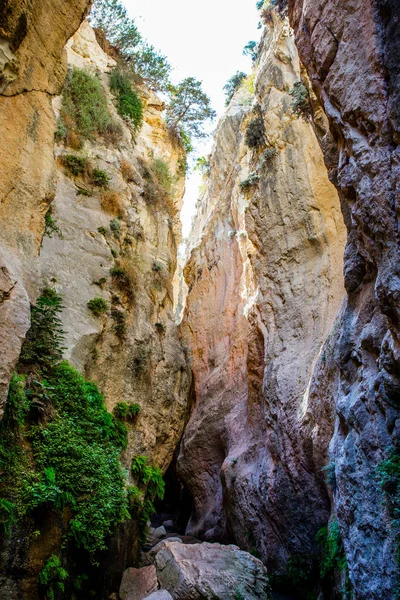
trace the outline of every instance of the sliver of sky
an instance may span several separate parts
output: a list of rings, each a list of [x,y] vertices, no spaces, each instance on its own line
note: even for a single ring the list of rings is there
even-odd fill
[[[123,0],[130,16],[134,18],[141,33],[155,48],[167,56],[173,67],[172,80],[174,84],[190,75],[202,81],[205,92],[210,96],[213,107],[219,115],[213,124],[215,129],[219,117],[223,114],[225,107],[225,99],[223,87],[228,79],[237,71],[251,72],[251,60],[242,55],[243,48],[250,39],[258,41],[260,33],[257,29],[259,16],[255,6],[256,0],[203,0],[199,3],[188,0]],[[191,172],[188,177],[182,213],[183,235],[187,236],[197,197],[200,178],[198,174]],[[196,155],[207,155],[211,148],[211,140],[196,145]]]

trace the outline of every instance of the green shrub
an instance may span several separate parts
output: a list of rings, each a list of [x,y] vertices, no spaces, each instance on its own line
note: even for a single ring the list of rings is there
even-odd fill
[[[87,305],[90,311],[91,310],[95,316],[99,316],[102,314],[106,313],[108,309],[108,304],[106,300],[100,297],[96,297],[88,301]]]
[[[225,104],[228,106],[236,91],[240,86],[243,81],[246,77],[245,72],[237,71],[227,82],[224,87],[224,91],[226,98]]]
[[[50,237],[48,238],[52,238],[53,234],[55,234],[60,238],[62,238],[62,233],[60,229],[57,224],[57,222],[53,215],[53,211],[51,205],[50,207],[46,214],[45,215],[45,228],[44,235]]]
[[[152,268],[153,272],[157,273],[161,271],[162,271],[162,265],[159,263],[155,261],[154,261],[152,265]]]
[[[116,96],[117,106],[117,110],[122,117],[128,120],[135,132],[139,130],[142,124],[143,118],[143,106],[141,100],[133,89],[131,82],[127,75],[123,73],[120,69],[116,68],[112,72],[110,76],[110,87]]]
[[[114,331],[117,337],[121,339],[124,339],[126,332],[126,318],[125,313],[121,310],[116,308],[112,308],[111,315],[114,321]]]
[[[108,126],[112,123],[112,119],[108,109],[107,100],[100,81],[96,74],[74,67],[68,72],[64,87],[62,101],[61,117],[65,126],[79,133],[79,135],[86,139],[90,139],[94,138],[96,134],[103,134],[107,132]]]
[[[293,99],[291,106],[292,113],[296,115],[301,117],[306,118],[311,114],[311,109],[308,89],[304,85],[301,81],[297,81],[289,92]]]
[[[110,229],[112,232],[114,236],[114,237],[119,238],[120,236],[121,225],[120,221],[116,218],[115,218],[110,221]]]
[[[261,147],[265,144],[264,131],[264,123],[261,114],[251,121],[247,126],[245,134],[245,142],[248,147],[254,149]]]
[[[53,554],[47,561],[43,569],[39,575],[39,581],[44,591],[46,600],[55,600],[61,596],[65,590],[65,582],[68,578],[68,572],[62,567],[60,558]]]
[[[247,190],[251,187],[255,185],[259,182],[259,178],[257,174],[253,172],[251,173],[250,173],[248,177],[240,183],[240,186],[242,190]]]
[[[113,413],[116,418],[122,420],[133,419],[140,413],[141,409],[140,405],[132,403],[129,404],[125,402],[120,402],[113,408]]]
[[[108,184],[111,179],[109,175],[108,175],[106,171],[96,168],[94,168],[91,174],[91,180],[93,184],[94,185],[100,187],[107,187]]]
[[[10,535],[12,525],[14,524],[16,520],[15,511],[15,507],[13,503],[8,500],[4,498],[0,498],[0,525],[6,535]]]
[[[138,489],[143,494],[143,498],[138,507],[139,518],[139,522],[141,530],[141,539],[145,540],[145,533],[147,529],[147,523],[155,510],[153,503],[158,499],[162,500],[165,492],[165,484],[163,479],[161,470],[148,464],[149,459],[145,456],[133,456],[131,466],[131,473],[136,480]],[[135,500],[138,501],[138,496],[136,493]]]
[[[317,535],[317,540],[322,550],[322,556],[320,568],[321,579],[330,574],[335,570],[344,571],[347,567],[347,562],[342,542],[338,521],[335,516],[327,526],[320,529]]]
[[[102,227],[98,227],[97,231],[102,235],[105,237],[108,235],[109,231],[106,227],[100,226]]]
[[[86,158],[70,154],[62,156],[62,163],[65,167],[69,171],[75,176],[81,176],[86,174],[88,166],[88,161]]]
[[[52,289],[46,287],[38,299],[35,306],[31,310],[31,327],[27,334],[25,341],[22,347],[20,358],[20,363],[31,368],[37,367],[41,371],[46,372],[55,367],[62,357],[64,336],[61,320],[58,316],[63,307],[61,297]]]
[[[171,174],[168,166],[166,162],[160,158],[158,158],[153,160],[151,167],[156,177],[158,183],[162,189],[167,195],[171,195],[173,190],[173,178]]]

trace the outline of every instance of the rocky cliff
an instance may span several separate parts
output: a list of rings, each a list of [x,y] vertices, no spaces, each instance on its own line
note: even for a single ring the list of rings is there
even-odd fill
[[[393,526],[397,472],[393,453],[399,439],[400,366],[399,361],[399,241],[398,218],[399,162],[399,46],[400,42],[398,4],[392,1],[366,2],[357,1],[307,2],[295,0],[290,5],[290,16],[300,54],[315,91],[326,113],[339,154],[337,162],[327,161],[331,178],[338,190],[348,234],[344,268],[347,297],[344,314],[339,323],[340,336],[334,347],[335,367],[332,374],[336,381],[334,392],[336,419],[330,454],[335,476],[334,509],[338,517],[348,560],[355,598],[397,597],[398,589],[395,580],[396,562],[394,558],[396,530]],[[385,495],[377,481],[384,465],[392,466],[391,477],[387,477]]]
[[[313,372],[325,342],[336,318],[344,296],[342,265],[345,231],[337,192],[329,180],[312,124],[292,112],[293,98],[289,93],[300,78],[309,85],[300,65],[293,36],[287,23],[275,11],[269,14],[261,45],[252,95],[251,79],[238,90],[217,130],[205,195],[201,200],[190,239],[193,246],[184,274],[189,290],[182,328],[184,342],[191,350],[197,400],[182,440],[178,462],[179,473],[193,497],[194,509],[186,532],[208,539],[232,541],[259,554],[276,577],[285,577],[293,564],[312,571],[312,556],[317,554],[316,533],[328,521],[330,508],[321,468],[328,463],[328,445],[333,433],[334,409],[327,381],[321,382],[328,396],[324,402],[309,393]],[[319,108],[319,129],[329,138],[325,117]]]
[[[90,2],[84,1],[61,6],[56,2],[23,3],[9,2],[1,9],[1,131],[1,173],[0,294],[0,389],[2,414],[11,377],[20,356],[21,346],[30,326],[31,307],[47,287],[59,295],[62,303],[63,358],[98,385],[110,413],[127,424],[128,438],[121,460],[128,473],[134,457],[146,456],[151,469],[166,469],[181,436],[186,418],[191,377],[173,318],[173,283],[180,237],[179,213],[184,187],[184,149],[171,137],[163,117],[164,103],[140,81],[132,97],[139,114],[138,123],[122,118],[118,103],[118,87],[110,88],[111,72],[121,82],[121,59],[118,63],[101,49],[91,28],[84,20]],[[76,558],[69,554],[66,531],[71,515],[64,509],[58,516],[49,497],[44,498],[47,509],[26,518],[0,544],[2,570],[0,596],[35,599],[44,588],[42,568],[61,569],[50,562],[61,553],[64,567],[74,569]],[[90,588],[104,595],[118,586],[122,570],[137,557],[139,533],[134,521],[115,529],[114,538],[109,540],[110,559],[103,554],[101,575],[90,575],[93,564],[86,565]],[[1,465],[12,458],[18,477],[37,454],[31,434],[36,424],[33,420],[22,432],[11,433],[16,449],[1,448]],[[2,480],[1,523],[13,522],[9,492]],[[55,416],[45,404],[47,395],[33,398],[42,413],[41,422],[47,423]],[[24,479],[33,491],[39,476],[25,470]],[[27,389],[38,384],[39,375],[28,373]],[[76,121],[83,111],[94,109],[86,123]],[[10,417],[1,430],[9,445]],[[55,584],[53,573],[46,583],[50,591]],[[77,105],[87,93],[88,107]],[[82,134],[85,125],[93,129],[90,134]],[[97,115],[103,120],[95,131]],[[18,445],[27,456],[23,460]],[[84,555],[77,561],[86,564]]]

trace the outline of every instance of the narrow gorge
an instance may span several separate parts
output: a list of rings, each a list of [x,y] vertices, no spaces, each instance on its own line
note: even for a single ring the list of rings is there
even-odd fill
[[[230,79],[226,110],[216,125],[211,154],[196,161],[202,182],[189,236],[182,242],[181,212],[195,139],[204,137],[203,124],[215,115],[207,96],[194,76],[172,85],[167,60],[144,41],[120,0],[0,0],[0,529],[0,600],[394,600],[400,597],[400,313],[399,191],[400,169],[400,8],[395,0],[267,0],[259,2],[260,42],[249,43],[253,71]]]

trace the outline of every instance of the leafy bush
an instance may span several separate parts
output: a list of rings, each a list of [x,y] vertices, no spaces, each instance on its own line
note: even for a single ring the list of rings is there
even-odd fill
[[[88,166],[88,161],[86,158],[71,154],[67,154],[62,157],[62,164],[75,176],[81,176],[87,173]]]
[[[108,309],[108,304],[106,300],[100,297],[96,297],[88,301],[87,305],[90,311],[91,310],[95,316],[99,316],[102,314],[106,313]]]
[[[112,71],[110,78],[110,87],[116,96],[117,100],[117,110],[122,117],[128,120],[135,132],[139,130],[142,124],[143,118],[143,106],[141,100],[133,89],[129,77],[119,69],[117,68]]]
[[[0,498],[0,525],[5,533],[8,535],[10,534],[12,525],[14,524],[16,520],[15,511],[15,507],[13,503],[8,500],[4,498]]]
[[[124,339],[126,332],[126,318],[125,313],[121,310],[113,307],[111,314],[114,321],[114,331],[116,336],[121,339]]]
[[[34,368],[45,373],[55,367],[62,357],[64,336],[61,320],[58,316],[63,307],[61,298],[53,289],[45,288],[35,304],[31,310],[31,327],[27,334],[25,341],[22,347],[20,358],[20,363],[26,367]]]
[[[247,126],[245,134],[245,142],[248,147],[254,149],[261,147],[265,144],[264,131],[264,122],[262,117],[263,116],[259,115],[251,121]]]
[[[236,91],[240,86],[243,81],[246,77],[245,72],[237,71],[227,82],[224,87],[224,91],[226,98],[225,104],[228,106]]]
[[[92,169],[91,178],[93,185],[100,187],[107,187],[108,184],[111,178],[110,177],[107,173],[106,171],[96,168]]]
[[[162,189],[167,195],[171,195],[173,190],[173,178],[171,174],[168,166],[166,162],[160,158],[158,158],[153,160],[151,167],[156,177],[158,183]]]
[[[248,190],[251,186],[255,185],[259,182],[259,178],[257,174],[253,172],[249,174],[249,175],[245,180],[240,183],[240,186],[242,190]]]
[[[110,221],[110,229],[112,232],[114,236],[114,237],[119,238],[120,236],[121,229],[121,225],[120,221],[116,218],[115,218]]]
[[[74,67],[68,72],[64,87],[62,100],[61,117],[64,124],[68,129],[73,131],[78,135],[86,139],[92,139],[98,134],[103,135],[112,123],[112,118],[109,112],[106,98],[99,79],[96,74]]]
[[[258,47],[257,42],[253,41],[249,41],[246,45],[243,50],[243,55],[248,56],[250,57],[253,63],[255,63],[258,57]]]
[[[65,589],[65,582],[68,578],[68,572],[62,567],[60,558],[53,554],[47,561],[43,569],[39,575],[39,581],[44,590],[46,600],[55,600],[59,597],[59,593],[63,593]]]
[[[215,117],[216,113],[211,107],[210,100],[208,96],[203,91],[201,82],[192,77],[188,77],[181,82],[176,86],[170,85],[168,90],[171,98],[169,105],[167,107],[167,122],[172,132],[182,138],[182,133],[189,138],[193,137],[201,139],[207,136],[203,128],[206,121]]]
[[[116,418],[122,420],[130,419],[134,419],[140,412],[141,408],[139,404],[131,403],[129,404],[125,402],[120,402],[113,408],[113,413]]]
[[[109,231],[106,227],[102,226],[100,227],[98,227],[97,231],[102,235],[105,237],[108,235]]]
[[[44,233],[45,237],[46,235],[50,238],[55,234],[60,238],[62,238],[62,233],[60,229],[57,224],[57,222],[53,215],[53,211],[51,205],[50,207],[46,214],[45,215],[45,229]]]
[[[296,115],[301,117],[306,118],[311,114],[311,109],[308,89],[304,85],[301,81],[297,81],[289,92],[293,99],[291,106],[292,113]]]
[[[322,550],[322,556],[320,568],[320,572],[321,578],[323,578],[337,569],[341,572],[347,568],[347,562],[343,546],[338,522],[335,516],[327,526],[320,529],[317,535],[317,540]]]

